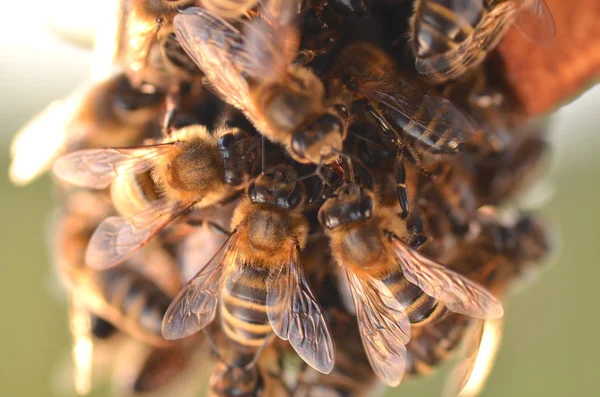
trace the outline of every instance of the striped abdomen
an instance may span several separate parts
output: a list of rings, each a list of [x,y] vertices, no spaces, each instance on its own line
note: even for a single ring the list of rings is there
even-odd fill
[[[484,16],[486,10],[483,0],[420,0],[416,8],[413,23],[413,43],[416,55],[421,58],[429,57],[445,53],[456,48],[471,35],[474,33],[476,27]]]
[[[418,326],[437,321],[443,318],[448,311],[443,303],[425,293],[417,286],[409,282],[403,275],[400,269],[386,277],[383,281],[389,289],[392,294],[400,303],[404,308],[412,325]]]
[[[272,329],[268,319],[266,308],[266,281],[270,270],[241,265],[239,277],[233,282],[230,278],[223,288],[221,294],[221,319],[222,327],[227,337],[244,350],[255,351],[262,346],[265,340],[271,333]]]
[[[128,333],[150,344],[161,346],[167,342],[162,338],[161,330],[162,320],[171,300],[158,286],[148,279],[137,273],[124,268],[117,268],[101,272],[93,272],[89,280],[91,285],[87,288],[83,285],[79,285],[87,291],[90,308],[94,313],[114,324]]]
[[[117,176],[111,186],[111,198],[116,210],[123,216],[128,217],[132,217],[148,206],[148,203],[159,198],[158,190],[154,182],[151,177],[149,172],[139,174],[127,173]]]
[[[450,358],[452,354],[459,346],[464,337],[469,325],[471,321],[468,317],[453,313],[447,316],[441,321],[416,329],[412,336],[407,348],[407,360],[406,373],[412,375],[427,375],[431,373],[434,368]]]

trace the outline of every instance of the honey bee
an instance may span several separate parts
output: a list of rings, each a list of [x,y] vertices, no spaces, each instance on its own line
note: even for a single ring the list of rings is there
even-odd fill
[[[60,178],[74,185],[94,189],[104,189],[117,179],[125,184],[130,183],[135,189],[139,186],[137,180],[121,175],[138,174],[151,170],[152,178],[161,192],[161,199],[149,201],[142,194],[137,201],[132,194],[126,198],[133,205],[126,209],[142,207],[131,216],[108,217],[98,227],[92,236],[86,254],[86,263],[97,269],[104,269],[118,264],[127,259],[175,219],[190,209],[211,206],[236,194],[236,187],[228,184],[219,142],[235,152],[231,146],[241,142],[248,144],[247,135],[236,129],[224,129],[217,131],[216,136],[211,135],[204,126],[194,125],[176,131],[161,143],[137,147],[82,150],[66,155],[55,162],[53,170]],[[251,151],[237,159],[248,165],[254,161]],[[242,166],[236,170],[243,172],[249,168]],[[241,176],[236,181],[244,181],[245,177]]]
[[[208,387],[208,397],[231,397],[242,396],[265,397],[282,397],[291,396],[290,392],[283,381],[281,368],[277,365],[278,359],[277,354],[272,347],[261,354],[260,359],[256,363],[252,354],[245,354],[234,351],[234,356],[231,363],[227,363],[220,361],[216,364],[211,374]]]
[[[139,91],[132,87],[127,77],[121,74],[91,86],[79,89],[65,99],[54,102],[19,131],[13,141],[11,148],[12,165],[9,172],[11,180],[17,185],[25,185],[47,171],[53,162],[62,154],[80,147],[95,147],[111,145],[124,145],[137,144],[147,137],[158,136],[160,131],[156,122],[156,113],[162,104],[162,95],[156,93],[150,94]]]
[[[302,184],[296,182],[297,174],[292,167],[281,164],[268,173],[262,174],[248,186],[247,194],[236,208],[232,221],[234,231],[220,250],[211,260],[180,292],[173,301],[166,314],[163,323],[163,336],[168,339],[182,338],[205,328],[215,317],[218,306],[220,310],[220,324],[226,337],[242,352],[259,353],[262,347],[268,345],[273,332],[280,338],[287,341],[307,364],[324,373],[330,372],[334,362],[334,348],[329,329],[320,307],[311,289],[300,260],[300,250],[305,247],[308,231],[307,223],[302,213],[305,193]]]
[[[224,100],[242,111],[261,134],[276,143],[282,144],[293,159],[301,163],[326,164],[333,162],[341,150],[348,123],[349,113],[344,102],[325,101],[324,87],[319,78],[309,69],[293,62],[298,54],[299,32],[294,22],[298,7],[298,1],[269,1],[260,14],[244,24],[243,33],[215,14],[200,8],[190,8],[175,17],[174,23],[177,36],[186,51],[204,73],[211,86]]]
[[[518,281],[529,275],[533,269],[539,267],[540,260],[548,254],[550,243],[544,227],[530,214],[523,214],[509,224],[503,223],[494,209],[489,208],[481,209],[478,219],[480,230],[477,236],[456,246],[445,260],[449,265],[470,279],[477,281],[484,285],[497,296],[505,297]],[[408,359],[407,373],[424,375],[430,373],[436,365],[444,361],[462,345],[463,351],[458,364],[447,382],[445,395],[474,396],[480,391],[490,372],[501,341],[503,324],[501,319],[486,320],[474,319],[458,314],[452,313],[440,321],[415,329],[407,347]]]
[[[353,183],[346,183],[337,190],[335,197],[328,199],[319,212],[319,219],[329,235],[332,254],[336,261],[345,271],[353,298],[363,344],[372,367],[377,376],[389,385],[399,385],[406,363],[406,345],[410,339],[411,324],[420,325],[440,319],[448,310],[477,318],[500,318],[503,314],[502,304],[483,287],[463,277],[412,248],[402,240],[407,234],[405,226],[399,218],[387,208],[380,207],[374,194]]]
[[[506,1],[464,0],[416,0],[410,29],[413,51],[416,57],[416,70],[439,83],[456,78],[480,64],[497,45],[509,28],[513,25],[534,42],[543,43],[553,38],[555,34],[555,25],[549,9],[543,0],[510,0]]]

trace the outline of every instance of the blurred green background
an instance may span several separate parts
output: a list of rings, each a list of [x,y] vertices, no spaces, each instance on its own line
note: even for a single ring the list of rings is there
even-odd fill
[[[600,351],[600,270],[598,266],[600,209],[600,141],[598,111],[600,107],[600,91],[597,87],[553,117],[550,134],[555,150],[550,179],[556,193],[541,209],[560,237],[560,250],[537,282],[510,298],[504,341],[497,364],[481,397],[528,396],[596,396]],[[47,34],[45,18],[53,16],[51,7],[26,21],[21,18],[8,19],[0,25],[0,70],[0,147],[0,201],[0,241],[3,261],[0,272],[0,396],[46,396],[61,395],[53,385],[60,361],[64,361],[69,344],[66,304],[48,263],[46,245],[46,225],[53,205],[50,182],[47,177],[25,188],[14,187],[8,182],[7,171],[9,162],[8,147],[12,133],[51,100],[64,96],[83,81],[89,73],[90,57],[88,53],[57,41]],[[387,396],[439,396],[447,367],[430,378],[404,382],[401,387],[389,392]],[[79,18],[78,25],[87,26],[85,18]],[[107,395],[102,390],[93,395]]]

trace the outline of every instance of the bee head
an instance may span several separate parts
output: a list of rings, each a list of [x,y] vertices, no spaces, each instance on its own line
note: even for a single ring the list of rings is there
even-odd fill
[[[292,138],[291,147],[291,151],[297,161],[318,164],[321,162],[328,163],[334,160],[339,152],[343,149],[343,141],[346,133],[349,116],[348,109],[343,105],[334,105],[300,129]]]
[[[334,229],[342,225],[368,219],[373,215],[374,204],[372,196],[364,189],[358,185],[353,183],[348,183],[341,186],[336,192],[334,197],[328,199],[321,208],[318,215],[320,223],[327,229]]]
[[[214,396],[249,397],[258,397],[262,395],[264,390],[264,380],[256,366],[249,369],[234,365],[227,365],[221,362],[215,369],[210,380],[210,394]]]
[[[291,166],[285,165],[278,165],[269,172],[262,174],[251,183],[248,189],[248,195],[251,201],[256,204],[262,204],[264,203],[273,204],[286,209],[293,209],[298,207],[303,201],[305,195],[303,183],[297,182],[297,172]]]

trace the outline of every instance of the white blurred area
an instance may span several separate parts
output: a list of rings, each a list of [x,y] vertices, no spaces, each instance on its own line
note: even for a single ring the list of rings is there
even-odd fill
[[[97,20],[106,20],[107,9],[114,6],[119,0],[104,0],[100,2],[83,2],[79,0],[31,0],[25,3],[7,1],[2,8],[6,17],[0,25],[0,44],[1,64],[0,87],[1,97],[0,116],[3,122],[0,131],[0,145],[6,147],[17,129],[54,99],[63,97],[91,77],[92,53],[84,48],[92,44]],[[555,155],[561,169],[583,166],[596,160],[596,154],[600,145],[599,119],[600,103],[600,86],[597,85],[553,115],[550,131],[552,141],[556,148]],[[68,43],[60,39],[61,34],[69,36],[74,42]]]

